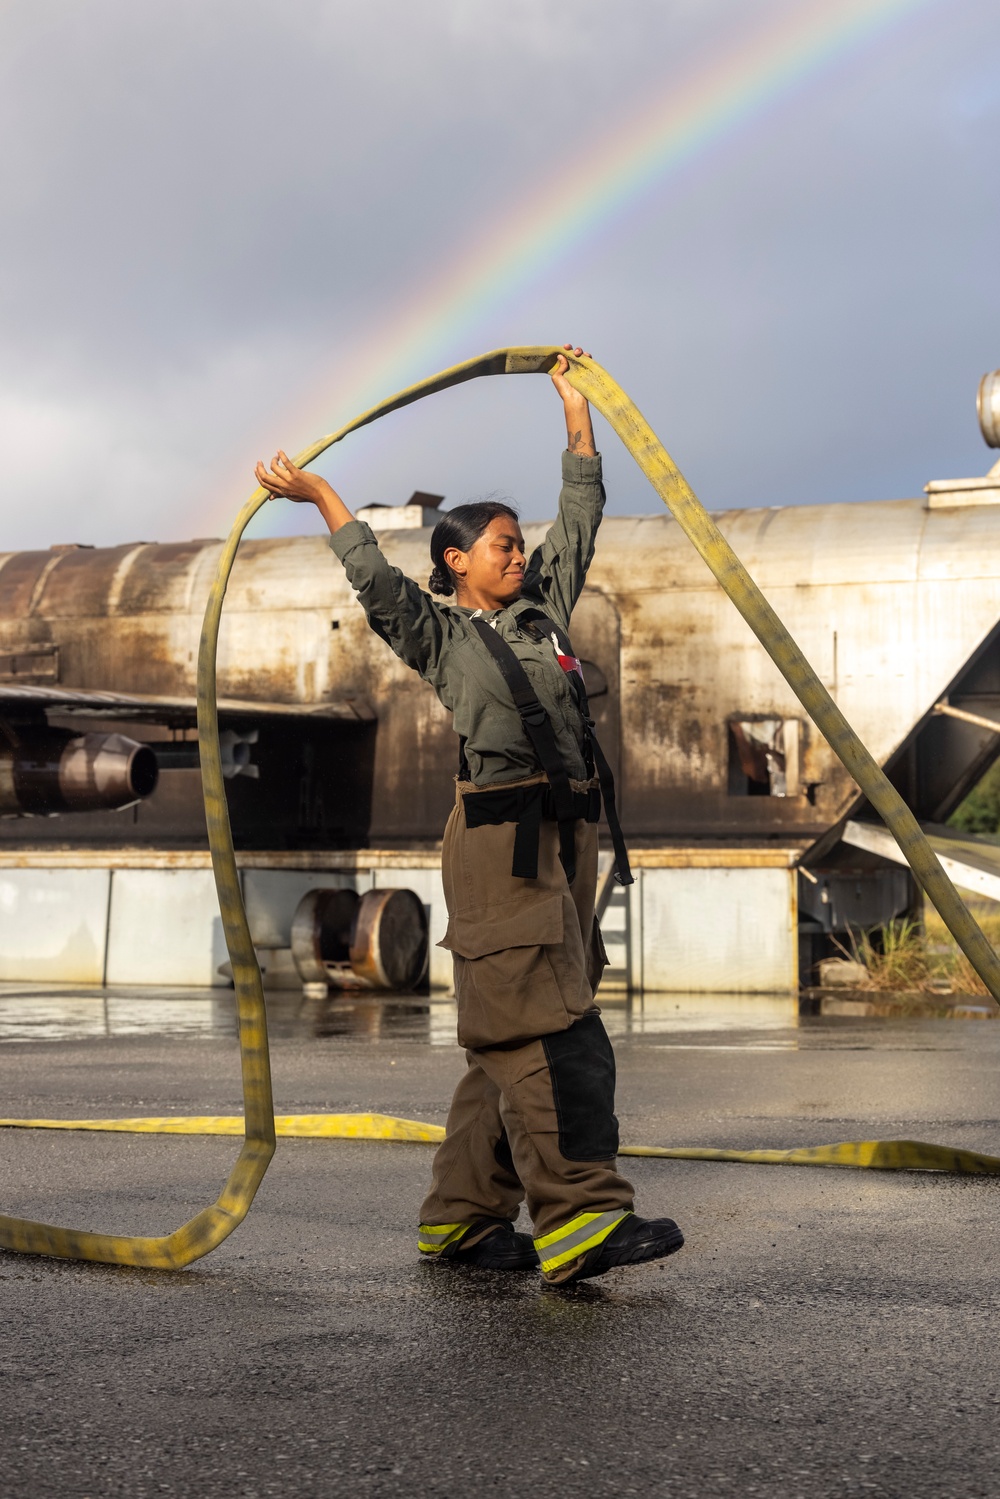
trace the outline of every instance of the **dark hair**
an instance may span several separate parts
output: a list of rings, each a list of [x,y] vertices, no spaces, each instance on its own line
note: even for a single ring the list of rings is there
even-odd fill
[[[434,565],[428,584],[429,591],[440,596],[448,596],[455,592],[454,576],[444,560],[444,552],[451,547],[468,553],[493,520],[505,515],[516,521],[518,517],[517,512],[507,503],[496,500],[483,500],[460,505],[445,514],[435,527],[430,542],[431,559]]]

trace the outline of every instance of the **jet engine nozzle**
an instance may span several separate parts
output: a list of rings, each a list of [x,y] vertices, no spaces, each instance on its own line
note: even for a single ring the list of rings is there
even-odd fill
[[[6,742],[0,741],[0,813],[19,815],[50,815],[60,813],[121,809],[149,796],[156,787],[159,772],[154,749],[117,733],[76,735],[62,729],[20,730]]]

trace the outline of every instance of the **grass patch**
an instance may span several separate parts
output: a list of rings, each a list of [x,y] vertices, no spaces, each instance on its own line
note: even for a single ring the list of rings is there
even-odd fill
[[[863,988],[877,992],[898,993],[985,995],[989,992],[935,910],[929,906],[923,927],[911,919],[894,921],[870,933],[862,932],[851,937],[852,957],[866,968],[867,977]],[[1000,906],[994,902],[978,902],[970,908],[994,949],[1000,949]]]

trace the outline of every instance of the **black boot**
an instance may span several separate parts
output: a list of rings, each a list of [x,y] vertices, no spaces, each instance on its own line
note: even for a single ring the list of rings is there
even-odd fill
[[[457,1265],[500,1271],[517,1271],[538,1270],[539,1260],[530,1235],[516,1232],[509,1220],[477,1220],[457,1244],[442,1251],[441,1257]],[[470,1237],[477,1240],[469,1245]],[[490,1224],[488,1232],[481,1233]]]
[[[666,1257],[680,1249],[684,1244],[683,1234],[675,1222],[668,1218],[647,1220],[630,1213],[601,1243],[586,1253],[569,1274],[561,1275],[558,1270],[545,1277],[548,1282],[562,1286],[597,1277],[614,1268],[642,1263]]]

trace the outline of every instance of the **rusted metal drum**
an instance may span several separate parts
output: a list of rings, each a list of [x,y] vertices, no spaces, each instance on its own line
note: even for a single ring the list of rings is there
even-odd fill
[[[368,892],[361,897],[350,947],[350,961],[354,973],[372,988],[395,990],[410,989],[422,980],[427,963],[428,931],[425,908],[415,893],[407,889],[384,888]]]
[[[291,931],[292,957],[307,994],[325,994],[329,988],[395,990],[409,989],[421,981],[427,962],[428,938],[425,908],[413,891],[386,888],[368,892],[361,897],[352,889],[315,889],[305,894],[295,911]]]
[[[354,973],[350,959],[350,946],[359,904],[357,892],[352,889],[313,889],[303,897],[294,913],[291,930],[292,957],[307,994],[325,994],[330,987],[368,987]]]

